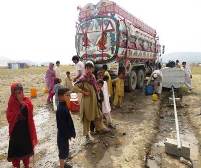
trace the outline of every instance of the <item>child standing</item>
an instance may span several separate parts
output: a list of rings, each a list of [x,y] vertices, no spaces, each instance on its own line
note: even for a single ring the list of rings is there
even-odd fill
[[[22,160],[25,168],[29,168],[29,165],[30,157],[34,155],[34,148],[37,143],[38,143],[36,131],[33,116],[33,106],[31,100],[27,97],[24,96],[23,88],[21,84],[19,83],[15,83],[11,85],[11,94],[8,102],[8,106],[6,114],[9,125],[9,134],[10,138],[9,139],[8,158],[7,158],[9,162],[12,162],[14,168],[19,168],[20,166],[20,161]]]
[[[101,111],[102,111],[102,102],[104,101],[104,97],[103,94],[102,89],[104,82],[102,79],[99,79],[97,82],[97,94],[98,106]]]
[[[65,83],[65,87],[69,89],[70,90],[72,90],[73,86],[72,84],[72,80],[70,76],[70,72],[68,70],[66,73]]]
[[[58,129],[57,134],[57,142],[59,154],[60,168],[64,168],[64,160],[67,159],[67,158],[69,154],[69,141],[72,137],[75,138],[76,136],[75,130],[74,128],[74,124],[68,109],[66,105],[66,101],[68,94],[67,95],[68,89],[66,88],[60,88],[58,91],[58,97],[59,103],[57,107],[56,115],[57,129]]]
[[[103,97],[103,93],[101,89],[103,86],[103,80],[99,79],[97,82],[97,94],[96,92],[97,98],[97,105],[100,110],[101,111],[102,111],[102,107]],[[95,121],[91,121],[90,129],[91,133],[94,133],[95,131]],[[101,117],[102,119],[102,116]]]
[[[54,92],[53,101],[53,105],[54,111],[56,111],[58,103],[59,103],[58,96],[58,92],[59,88],[63,87],[61,84],[61,79],[57,78],[55,78],[54,83]]]
[[[45,78],[46,83],[48,90],[49,95],[48,93],[47,103],[49,103],[47,104],[52,103],[53,99],[53,95],[54,95],[53,91],[54,87],[54,79],[56,78],[55,76],[54,65],[55,64],[51,63],[50,62],[48,70],[46,71]]]
[[[105,65],[103,65],[102,69],[103,67],[103,70],[104,76],[108,76],[107,84],[108,86],[108,91],[110,99],[113,97],[113,91],[112,84],[112,80],[109,72],[108,71],[108,67],[105,63]]]
[[[110,128],[113,128],[112,124],[111,113],[110,115],[111,109],[109,97],[108,87],[107,83],[109,79],[109,77],[108,76],[104,76],[103,79],[103,85],[102,89],[103,95],[102,110],[103,114],[105,117],[107,122],[107,126]]]
[[[113,84],[115,85],[114,98],[113,105],[116,107],[121,107],[123,103],[124,93],[124,73],[123,71],[119,71],[118,76],[114,81],[113,79]]]

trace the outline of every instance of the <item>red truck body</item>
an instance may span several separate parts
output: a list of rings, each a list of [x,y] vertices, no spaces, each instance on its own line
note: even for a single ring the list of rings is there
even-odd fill
[[[160,46],[158,42],[158,38],[155,30],[132,15],[120,7],[115,3],[111,1],[103,0],[96,5],[88,4],[84,7],[78,9],[80,10],[79,17],[79,21],[76,26],[76,37],[75,42],[77,54],[84,60],[93,60],[95,64],[100,65],[104,64],[108,64],[110,70],[114,72],[115,70],[118,71],[119,66],[123,66],[126,70],[127,76],[129,76],[134,73],[135,80],[134,85],[131,83],[133,79],[128,79],[127,85],[129,86],[130,90],[134,90],[137,84],[142,86],[144,79],[145,75],[151,71],[156,61],[160,54]]]

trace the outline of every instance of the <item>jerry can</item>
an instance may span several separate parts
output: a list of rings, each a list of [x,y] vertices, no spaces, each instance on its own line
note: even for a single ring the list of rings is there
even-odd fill
[[[152,95],[154,91],[154,87],[152,85],[148,85],[146,86],[145,87],[145,95]]]
[[[158,95],[157,94],[153,94],[152,97],[152,101],[158,101]]]
[[[29,95],[33,98],[37,97],[37,89],[35,88],[31,88],[30,93],[32,95]]]

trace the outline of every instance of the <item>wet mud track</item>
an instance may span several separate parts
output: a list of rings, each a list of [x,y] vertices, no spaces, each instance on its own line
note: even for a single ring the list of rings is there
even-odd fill
[[[82,168],[139,168],[144,167],[145,162],[144,157],[147,151],[153,137],[156,133],[155,129],[157,121],[157,115],[159,108],[158,102],[152,102],[151,97],[144,96],[143,91],[138,91],[138,92],[126,94],[125,102],[122,108],[114,110],[112,113],[113,122],[116,126],[116,130],[109,134],[97,136],[94,137],[100,142],[93,145],[87,146],[84,151],[80,153],[72,159],[72,162]]]
[[[184,141],[189,143],[190,145],[190,160],[183,159],[180,162],[180,158],[175,157],[169,155],[165,153],[165,144],[166,138],[176,139],[176,131],[173,105],[170,104],[169,99],[172,95],[172,93],[166,92],[162,98],[160,105],[160,112],[159,116],[160,118],[158,126],[158,132],[153,144],[152,145],[148,155],[147,154],[146,162],[146,166],[152,168],[164,168],[168,167],[175,168],[186,168],[188,167],[199,168],[198,164],[199,158],[199,144],[188,117],[188,109],[189,107],[188,102],[188,98],[184,96],[181,103],[178,103],[177,108],[180,132],[180,137],[182,142]]]
[[[145,160],[144,159],[154,135],[156,134],[156,126],[158,115],[157,115],[159,108],[159,102],[153,103],[150,97],[144,96],[143,91],[137,91],[133,93],[126,94],[125,98],[125,102],[122,108],[114,110],[112,113],[113,122],[116,127],[112,132],[104,135],[93,135],[97,142],[97,143],[89,145],[85,145],[85,140],[82,134],[82,125],[78,115],[73,115],[72,114],[76,130],[77,137],[70,142],[70,152],[72,157],[69,162],[73,165],[73,168],[123,168],[136,168],[144,167]],[[57,131],[56,126],[55,113],[48,107],[44,106],[36,109],[34,118],[36,126],[39,142],[35,150],[35,155],[31,162],[31,167],[34,163],[34,167],[39,168],[58,168],[58,154],[56,140]],[[7,126],[0,127],[0,168],[11,168],[11,164],[6,159],[8,147],[8,130]]]
[[[35,154],[33,158],[31,160],[31,165],[29,166],[33,166],[39,168],[44,168],[48,167],[53,168],[57,168],[58,166],[58,157],[57,144],[56,146],[57,138],[56,140],[57,135],[56,122],[55,114],[50,107],[46,106],[47,107],[37,109],[37,113],[34,117],[38,139],[39,139],[39,143],[36,147],[35,150]],[[9,127],[5,126],[0,129],[0,164],[0,168],[11,168],[11,163],[8,163],[6,159],[7,155],[8,145],[8,128]],[[71,156],[75,155],[82,150],[83,140],[82,138],[78,137],[70,142],[70,150]],[[74,116],[74,120],[79,120],[79,116]],[[79,122],[75,122],[75,127],[77,128]],[[77,133],[80,134],[79,129],[77,129]]]
[[[173,107],[168,105],[168,98],[162,98],[162,102],[152,102],[151,97],[145,95],[140,91],[137,92],[126,94],[125,102],[122,108],[114,110],[112,113],[113,122],[116,127],[117,128],[110,133],[102,135],[92,135],[96,140],[96,144],[85,145],[85,140],[82,134],[82,126],[78,115],[72,115],[76,129],[77,137],[70,142],[70,148],[71,158],[69,162],[73,165],[73,168],[143,168],[149,162],[151,168],[163,167],[167,168],[190,167],[182,163],[176,158],[165,154],[164,147],[165,138],[175,138],[176,136],[175,125],[173,111]],[[46,106],[35,109],[36,115],[34,116],[39,142],[35,150],[35,155],[31,162],[31,167],[34,163],[34,167],[41,168],[58,168],[58,154],[56,140],[57,131],[56,126],[55,113],[47,106]],[[184,104],[178,110],[178,114],[182,140],[190,142],[192,147],[194,156],[192,156],[193,165],[196,165],[198,148],[198,142],[193,132],[190,124],[189,124],[187,115],[188,105]],[[11,164],[6,161],[8,145],[8,130],[7,126],[3,126],[0,130],[0,168],[11,168]]]

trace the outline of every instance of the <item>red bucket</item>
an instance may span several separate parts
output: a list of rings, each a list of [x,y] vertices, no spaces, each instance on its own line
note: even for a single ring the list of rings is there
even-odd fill
[[[72,93],[71,96],[69,105],[69,109],[71,112],[71,113],[75,114],[80,112],[80,105],[78,99],[78,97],[76,93]]]

